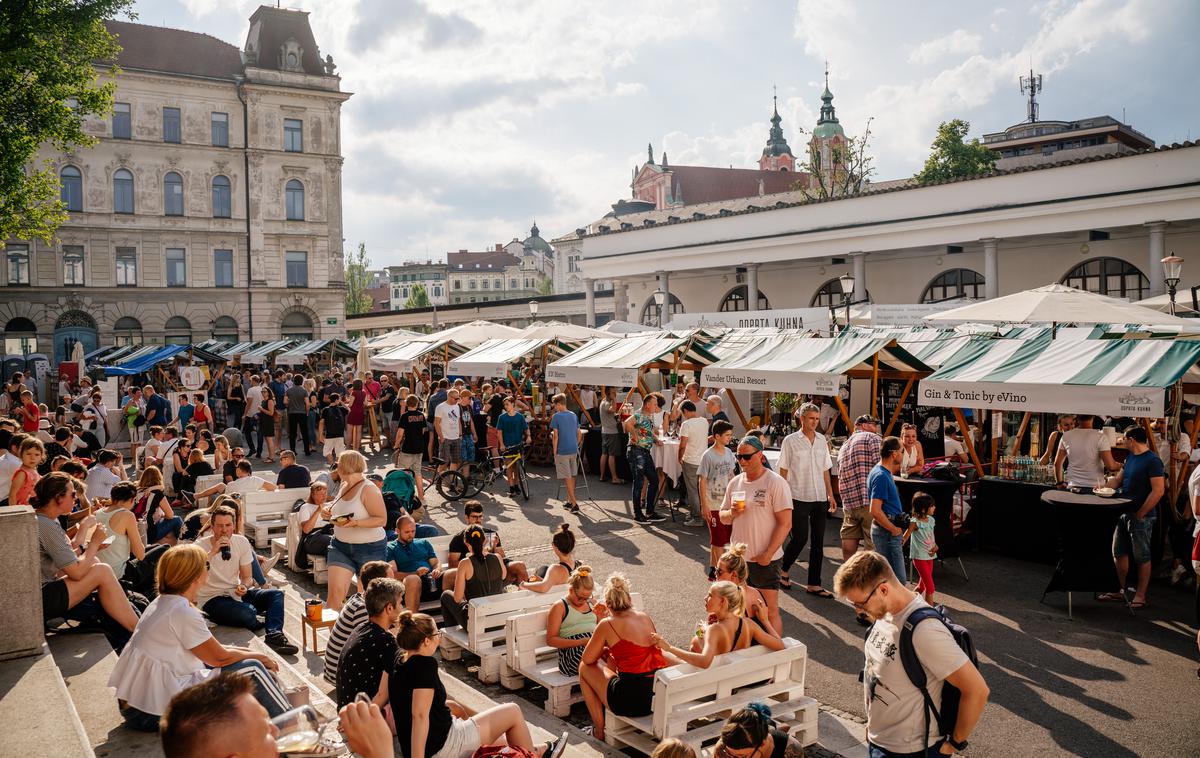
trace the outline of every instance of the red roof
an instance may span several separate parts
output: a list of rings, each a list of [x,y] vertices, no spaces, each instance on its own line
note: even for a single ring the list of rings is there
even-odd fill
[[[117,61],[123,68],[167,72],[225,79],[231,79],[242,72],[240,53],[237,47],[209,35],[176,29],[118,21],[105,21],[105,27],[113,34],[122,48]]]
[[[760,195],[760,179],[762,183],[761,194],[769,194],[789,191],[802,174],[789,172],[694,166],[673,166],[669,167],[673,184],[672,192],[680,196],[686,205],[736,199]]]
[[[471,270],[500,270],[507,266],[513,266],[520,265],[520,261],[514,256],[504,252],[490,251],[483,252],[447,252],[447,263],[452,272],[460,269],[464,271]]]

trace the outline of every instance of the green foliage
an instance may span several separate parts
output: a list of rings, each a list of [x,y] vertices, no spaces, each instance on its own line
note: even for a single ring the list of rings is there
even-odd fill
[[[540,282],[537,288],[538,295],[544,295],[548,296],[554,294],[553,284],[553,280],[547,277]]]
[[[873,157],[869,152],[872,119],[868,119],[862,135],[845,137],[844,142],[832,144],[828,158],[824,159],[820,151],[821,144],[810,142],[804,158],[796,169],[805,174],[792,185],[792,190],[803,192],[807,200],[825,200],[857,195],[869,188],[870,180],[875,172]]]
[[[355,252],[347,252],[345,256],[345,312],[347,316],[365,313],[371,310],[373,305],[372,298],[368,290],[370,283],[369,270],[371,263],[365,249],[365,243],[360,242]]]
[[[971,124],[961,119],[955,119],[940,124],[931,147],[931,152],[922,169],[914,177],[918,183],[924,184],[956,178],[986,175],[993,172],[997,154],[975,139],[965,142]]]
[[[105,117],[111,110],[115,86],[111,81],[101,85],[93,61],[114,62],[120,48],[115,38],[107,32],[102,22],[121,13],[132,17],[133,0],[5,0],[0,3],[0,238],[41,239],[51,244],[58,228],[68,217],[60,198],[59,179],[50,161],[37,162],[37,152],[43,144],[61,153],[96,144],[96,139],[82,131],[82,120],[89,115]]]
[[[432,305],[431,301],[423,284],[415,284],[411,290],[411,293],[405,303],[405,309],[429,307]]]

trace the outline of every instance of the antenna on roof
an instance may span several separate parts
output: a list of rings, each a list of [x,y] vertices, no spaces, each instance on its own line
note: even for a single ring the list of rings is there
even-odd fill
[[[1038,121],[1039,111],[1036,95],[1043,90],[1042,75],[1040,74],[1035,75],[1031,67],[1029,77],[1020,76],[1019,79],[1020,89],[1022,94],[1028,94],[1029,100],[1027,107],[1028,122],[1033,123]]]

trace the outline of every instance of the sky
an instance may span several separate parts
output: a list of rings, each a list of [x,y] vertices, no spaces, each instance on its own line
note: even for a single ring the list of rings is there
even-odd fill
[[[601,218],[616,200],[628,197],[632,169],[645,161],[647,142],[672,164],[754,168],[768,135],[773,88],[777,89],[785,136],[798,156],[816,121],[826,62],[838,117],[849,135],[861,135],[869,122],[876,181],[910,176],[922,166],[939,122],[959,117],[970,122],[973,137],[1024,121],[1026,106],[1017,79],[1031,69],[1043,75],[1041,118],[1069,120],[1112,114],[1163,145],[1200,136],[1200,45],[1200,3],[1193,0],[895,1],[889,0],[656,0],[572,2],[548,0],[284,0],[283,5],[308,10],[321,55],[333,55],[345,91],[355,93],[343,107],[343,198],[346,247],[364,243],[374,267],[444,257],[446,250],[477,250],[527,234],[534,221],[548,240]],[[256,0],[138,0],[137,22],[204,32],[241,47]]]

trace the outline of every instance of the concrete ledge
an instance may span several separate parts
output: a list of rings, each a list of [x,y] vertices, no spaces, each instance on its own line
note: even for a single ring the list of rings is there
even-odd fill
[[[96,758],[59,668],[44,643],[36,656],[0,662],[0,712],[4,717],[4,749],[0,752],[6,755],[41,756],[53,755],[65,758]],[[108,647],[103,637],[98,638]]]
[[[0,617],[0,660],[30,656],[43,655],[44,635],[42,620],[41,580],[36,517],[31,507],[23,505],[0,507],[0,595],[5,601],[4,613]]]

